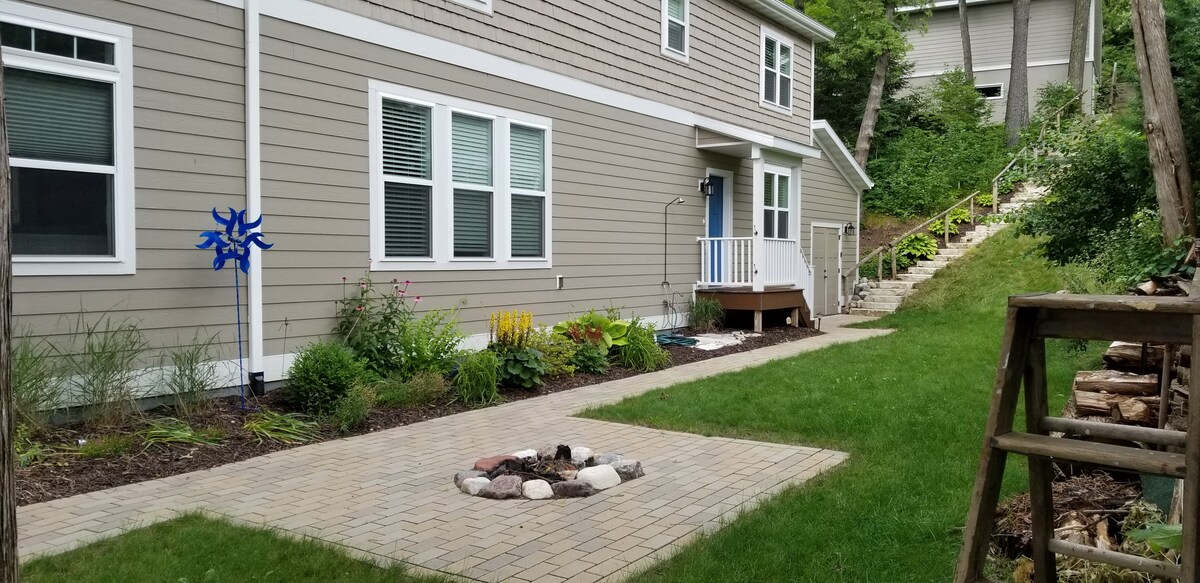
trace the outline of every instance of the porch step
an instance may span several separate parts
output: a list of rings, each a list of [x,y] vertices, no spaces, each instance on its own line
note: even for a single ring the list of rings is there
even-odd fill
[[[877,287],[879,289],[899,289],[910,290],[915,286],[915,282],[898,280],[886,280],[878,282],[873,282],[873,287]]]
[[[924,267],[915,266],[908,268],[908,274],[920,274],[927,275],[931,276],[937,272],[939,268],[935,267]]]
[[[901,274],[897,277],[903,281],[919,282],[927,280],[933,277],[932,275],[907,273],[905,274]]]
[[[888,288],[886,289],[875,289],[865,296],[867,301],[891,301],[906,296],[910,291],[910,289],[894,288]],[[891,299],[883,299],[885,298],[893,298]]]
[[[972,247],[969,243],[963,242],[953,242],[948,245],[948,249],[968,249]]]
[[[950,262],[946,260],[935,260],[921,260],[916,263],[916,267],[926,268],[930,268],[939,269],[949,265]]]
[[[861,305],[861,309],[885,311],[890,312],[895,311],[900,305],[900,301],[892,302],[882,302],[864,301]]]
[[[856,308],[852,308],[849,313],[852,315],[874,317],[882,317],[894,312],[894,310],[880,310]]]
[[[952,258],[961,256],[967,253],[967,249],[948,248],[946,249],[940,249],[937,253],[937,257],[947,257]]]

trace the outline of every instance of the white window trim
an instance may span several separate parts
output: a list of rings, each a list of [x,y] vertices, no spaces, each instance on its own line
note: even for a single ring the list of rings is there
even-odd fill
[[[794,172],[793,168],[766,163],[763,170],[764,192],[769,188],[772,195],[772,201],[777,203],[777,190],[774,184],[768,184],[766,174],[774,174],[778,176],[786,176],[788,180],[788,205],[784,207],[763,203],[763,211],[784,211],[788,213],[788,221],[789,237],[784,238],[776,237],[763,237],[772,240],[784,240],[799,241],[797,229],[799,209],[797,205],[799,189],[799,172]],[[776,232],[778,223],[776,218]],[[764,230],[766,225],[764,221]]]
[[[552,125],[550,119],[504,108],[488,105],[376,80],[369,80],[370,234],[371,271],[402,271],[525,269],[547,269],[552,267]],[[390,258],[385,255],[382,126],[382,104],[384,98],[433,107],[431,132],[433,185],[431,204],[431,259]],[[453,188],[450,149],[452,112],[500,120],[493,127],[493,258],[453,258]],[[512,188],[509,179],[509,127],[513,124],[543,130],[545,134],[545,163],[544,192]],[[543,196],[543,258],[513,257],[511,247],[511,198],[513,194]],[[477,189],[478,185],[462,185]]]
[[[455,3],[489,15],[493,13],[492,0],[449,0]]]
[[[995,87],[1000,88],[1000,94],[995,97],[988,97],[984,96],[984,99],[988,101],[993,101],[1002,100],[1006,97],[1005,84],[1001,82],[1002,83],[996,83],[978,84],[973,87],[978,91],[979,89]]]
[[[687,64],[690,57],[690,35],[691,31],[690,18],[690,0],[681,0],[683,4],[684,18],[680,23],[684,26],[683,43],[683,52],[678,51],[668,46],[669,32],[669,24],[673,19],[669,18],[668,6],[669,0],[661,0],[661,55]]]
[[[13,275],[19,276],[100,275],[127,275],[136,273],[134,180],[132,27],[7,0],[0,0],[0,21],[107,42],[114,44],[114,65],[68,59],[4,46],[3,53],[5,66],[53,74],[114,83],[114,166],[98,166],[39,160],[12,159],[13,166],[69,170],[85,170],[113,174],[113,221],[114,255],[105,257],[38,255],[18,255],[13,257]]]
[[[759,90],[760,106],[767,109],[788,115],[792,115],[795,102],[796,52],[794,39],[762,25],[760,29]],[[791,54],[791,73],[787,76],[791,82],[789,86],[789,106],[784,107],[775,102],[769,101],[765,93],[766,61],[766,42],[769,37],[777,43],[777,47],[787,46]],[[778,94],[779,83],[778,78],[779,73],[777,71],[776,92]]]

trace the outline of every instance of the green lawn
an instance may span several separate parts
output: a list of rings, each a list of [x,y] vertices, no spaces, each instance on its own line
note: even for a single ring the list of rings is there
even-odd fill
[[[1007,295],[1030,291],[1055,291],[1062,286],[1053,268],[1035,254],[1032,241],[1000,235],[978,248],[971,259],[947,268],[921,288],[911,307],[873,324],[898,330],[889,336],[829,348],[760,367],[659,390],[587,413],[589,417],[688,432],[822,446],[850,452],[850,461],[815,482],[786,492],[642,575],[637,581],[769,581],[938,582],[951,580],[972,486],[997,362]],[[1049,345],[1051,397],[1058,407],[1066,398],[1073,372],[1095,363],[1099,351],[1080,352],[1057,340]],[[1025,488],[1025,463],[1013,460],[1005,485],[1008,493]]]
[[[381,568],[352,558],[331,547],[312,541],[284,537],[267,530],[237,526],[225,521],[194,515],[186,515],[179,518],[145,527],[62,554],[32,560],[21,567],[25,583],[139,583],[299,582],[392,583],[431,583],[435,580],[406,576],[402,567]]]

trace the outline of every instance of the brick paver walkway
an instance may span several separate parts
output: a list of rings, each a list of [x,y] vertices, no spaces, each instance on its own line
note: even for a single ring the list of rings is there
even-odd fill
[[[888,331],[839,328],[851,317],[825,318],[826,335],[638,376],[364,435],[287,450],[216,468],[23,507],[18,510],[21,556],[58,552],[128,528],[175,516],[178,511],[199,509],[343,545],[356,555],[377,560],[401,559],[417,568],[452,573],[483,581],[613,581],[666,556],[699,533],[717,529],[721,523],[785,487],[802,482],[842,462],[847,455],[828,450],[680,433],[571,417],[580,410],[685,381],[752,366],[832,344],[868,338]],[[450,481],[455,471],[470,467],[476,458],[557,442],[586,445],[600,452],[619,452],[642,461],[647,475],[584,499],[495,501],[461,494]]]

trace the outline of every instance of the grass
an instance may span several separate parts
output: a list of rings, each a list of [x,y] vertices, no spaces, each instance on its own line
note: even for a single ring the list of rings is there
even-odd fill
[[[31,560],[22,567],[23,582],[34,583],[70,581],[92,583],[137,583],[141,582],[204,583],[236,582],[289,583],[293,582],[430,583],[435,580],[408,576],[401,566],[382,567],[352,558],[329,546],[313,541],[280,536],[268,530],[238,526],[226,521],[189,514],[94,543],[65,553]]]
[[[634,579],[639,582],[700,581],[926,582],[951,580],[977,466],[1004,322],[1007,295],[1031,291],[1057,291],[1062,285],[1058,272],[1035,253],[1033,241],[1002,234],[976,249],[971,260],[952,265],[922,287],[908,308],[870,325],[897,329],[889,336],[833,347],[756,368],[674,386],[586,413],[588,417],[687,432],[826,447],[851,453],[850,461],[803,487],[792,488]],[[1073,372],[1096,364],[1098,346],[1085,351],[1054,340],[1048,346],[1050,392],[1053,407],[1065,402]],[[1005,477],[1006,494],[1027,488],[1026,464],[1014,458]]]

